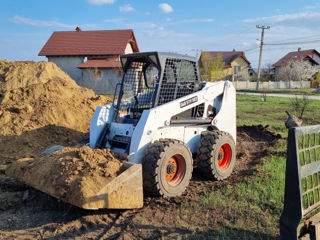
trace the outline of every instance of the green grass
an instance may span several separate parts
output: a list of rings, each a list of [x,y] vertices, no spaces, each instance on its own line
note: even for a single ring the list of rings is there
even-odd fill
[[[236,91],[239,92],[243,92],[260,93],[270,93],[281,94],[285,94],[304,95],[320,95],[320,92],[316,92],[314,91],[318,89],[312,88],[299,88],[295,89],[261,89],[257,91],[253,89],[241,89]]]
[[[285,110],[289,111],[291,114],[296,115],[294,107],[291,103],[292,99],[288,98],[276,97],[267,97],[265,102],[261,102],[261,97],[257,96],[243,95],[237,95],[237,126],[246,125],[255,125],[259,124],[264,125],[270,125],[281,134],[287,137],[287,131],[284,124],[287,118]],[[303,117],[303,125],[320,124],[320,100],[310,100],[310,102],[305,113]]]
[[[226,186],[209,191],[205,196],[196,201],[181,206],[181,211],[201,220],[193,227],[198,230],[188,238],[195,239],[276,239],[279,237],[279,219],[283,208],[285,176],[286,154],[286,139],[281,139],[274,147],[270,147],[268,156],[261,160],[257,169],[252,175],[244,177],[236,184]],[[284,123],[287,118],[285,111],[294,112],[291,105],[290,99],[286,98],[268,97],[266,102],[261,102],[261,98],[258,96],[239,95],[237,98],[237,125],[271,125],[283,138],[287,137],[287,130]],[[310,104],[304,116],[304,125],[320,124],[320,100],[310,100]],[[208,212],[207,216],[203,213],[204,209]]]

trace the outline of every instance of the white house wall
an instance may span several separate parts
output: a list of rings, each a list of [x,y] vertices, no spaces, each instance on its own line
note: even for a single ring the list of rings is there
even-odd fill
[[[132,47],[130,43],[127,43],[125,50],[125,54],[129,54],[134,52],[133,51]]]
[[[318,55],[314,54],[309,56],[312,57],[316,62],[320,64],[320,57]]]
[[[54,62],[58,66],[64,71],[73,79],[79,84],[82,78],[82,74],[81,70],[76,67],[84,62],[84,57],[76,56],[77,57],[62,56],[64,57],[57,56],[59,57],[48,56],[48,61],[50,62]]]
[[[88,88],[93,89],[96,94],[114,94],[116,86],[116,84],[121,82],[122,76],[122,72],[120,68],[102,68],[96,69],[92,68],[88,68],[86,69],[82,69],[82,78],[78,85],[80,85]]]

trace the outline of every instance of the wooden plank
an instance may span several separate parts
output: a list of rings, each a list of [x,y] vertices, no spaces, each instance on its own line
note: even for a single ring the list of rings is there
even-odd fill
[[[313,240],[320,240],[320,222],[314,222],[311,224],[310,233],[310,239]]]
[[[303,223],[300,223],[297,229],[298,235],[300,240],[314,240],[312,239],[320,240],[320,237],[316,238],[313,238],[313,237],[315,233],[315,225],[317,225],[318,233],[319,235],[320,233],[320,211],[319,213],[311,217],[306,219]]]

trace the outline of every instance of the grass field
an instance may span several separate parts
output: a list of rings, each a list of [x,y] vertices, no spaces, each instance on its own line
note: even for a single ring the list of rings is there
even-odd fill
[[[270,125],[281,134],[285,137],[287,136],[287,131],[285,127],[284,123],[287,118],[285,111],[287,110],[292,114],[296,115],[294,107],[291,103],[292,99],[288,98],[272,97],[267,97],[267,100],[264,102],[261,101],[259,96],[237,95],[237,126],[246,125],[254,125],[258,124],[265,125]],[[303,117],[303,125],[308,125],[320,123],[320,100],[310,100],[309,104]]]
[[[237,92],[243,92],[262,93],[270,93],[285,94],[304,95],[320,95],[320,93],[319,89],[311,88],[304,88],[306,89],[301,88],[293,89],[295,88],[291,89],[261,89],[258,91],[257,91],[253,89],[245,89],[237,90]]]
[[[253,175],[245,177],[238,183],[213,190],[200,200],[181,206],[182,210],[197,217],[198,210],[202,207],[215,211],[216,217],[212,218],[204,218],[208,225],[213,226],[214,230],[205,233],[201,233],[201,227],[195,234],[194,239],[210,238],[213,239],[278,239],[279,235],[279,220],[283,206],[286,153],[286,144],[287,130],[284,123],[287,118],[285,110],[295,113],[293,108],[292,110],[290,99],[284,98],[268,97],[266,102],[261,102],[260,97],[254,96],[237,96],[237,125],[270,125],[277,133],[281,134],[282,137],[275,146],[268,149],[268,155],[260,163]],[[320,101],[316,100],[312,100],[304,116],[304,125],[320,124]]]

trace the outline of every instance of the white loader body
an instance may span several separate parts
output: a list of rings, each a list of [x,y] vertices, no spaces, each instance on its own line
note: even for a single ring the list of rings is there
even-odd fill
[[[90,146],[94,148],[98,140],[106,125],[109,124],[109,131],[107,138],[111,139],[116,135],[125,136],[131,138],[130,151],[129,149],[128,161],[135,163],[141,163],[145,148],[151,143],[157,140],[164,138],[176,139],[185,142],[188,146],[192,153],[196,153],[199,144],[201,132],[207,130],[208,124],[202,124],[199,122],[191,123],[193,121],[177,123],[172,123],[172,117],[186,110],[194,107],[204,102],[204,113],[207,113],[209,105],[214,106],[217,110],[217,114],[210,122],[211,125],[221,131],[228,132],[236,143],[236,99],[235,89],[230,81],[220,81],[218,82],[209,82],[204,86],[202,90],[148,110],[144,110],[142,115],[137,125],[112,122],[115,110],[112,104],[105,105],[97,108],[91,120],[90,127]],[[181,103],[190,100],[191,103],[181,108]],[[123,152],[125,150],[116,148],[114,151]],[[203,121],[209,116],[204,115]],[[111,147],[107,145],[104,147]]]

